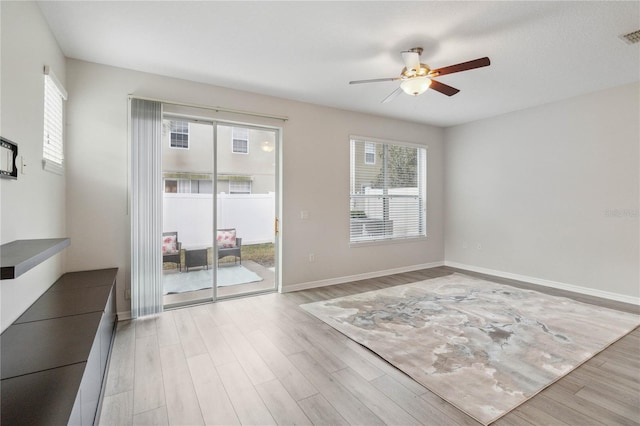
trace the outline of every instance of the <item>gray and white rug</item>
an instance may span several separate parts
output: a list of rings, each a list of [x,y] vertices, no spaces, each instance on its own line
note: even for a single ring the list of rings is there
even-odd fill
[[[173,294],[212,288],[213,276],[214,268],[207,269],[193,270],[186,272],[171,271],[163,273],[163,282],[164,294]],[[220,287],[236,285],[260,281],[263,279],[254,272],[241,265],[222,265],[218,268],[217,277],[217,286]]]
[[[433,392],[484,424],[489,424],[559,379],[640,325],[640,316],[590,305],[563,298],[503,285],[459,274],[452,275],[330,300],[301,305],[304,309],[357,342],[369,348]]]

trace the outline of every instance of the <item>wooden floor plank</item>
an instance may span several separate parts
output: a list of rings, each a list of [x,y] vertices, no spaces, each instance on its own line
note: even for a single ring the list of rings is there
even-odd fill
[[[421,398],[451,419],[457,424],[462,425],[475,426],[479,425],[478,421],[434,393],[430,391],[420,395]]]
[[[252,425],[273,425],[277,424],[259,395],[256,389],[238,362],[237,363],[227,364],[217,370],[220,377],[241,424]]]
[[[102,413],[99,420],[99,424],[106,426],[127,426],[133,424],[133,390],[107,396],[104,397],[102,408]]]
[[[323,426],[339,426],[350,425],[321,394],[317,394],[297,402],[298,404],[314,425]]]
[[[373,364],[368,361],[366,357],[359,355],[363,352],[360,350],[354,350],[346,344],[349,339],[338,331],[325,324],[318,321],[315,327],[318,332],[316,335],[317,341],[322,346],[328,351],[332,353],[349,367],[356,372],[367,381],[372,380],[385,374]]]
[[[354,395],[332,378],[328,371],[324,370],[314,359],[305,352],[301,352],[290,356],[289,358],[293,363],[307,378],[324,397],[335,408],[337,412],[351,424],[383,425],[385,423],[368,408]]]
[[[105,395],[107,396],[129,391],[133,391],[134,383],[135,340],[135,332],[136,326],[134,322],[130,321],[123,321],[118,324],[111,355],[105,389]]]
[[[557,413],[553,412],[553,416],[564,422],[571,424],[587,424],[590,422],[599,422],[603,424],[634,425],[638,422],[629,420],[628,417],[620,415],[600,405],[595,405],[586,400],[568,392],[562,388],[558,387],[549,387],[540,394],[540,398],[532,399],[530,402],[539,408],[548,411],[548,404],[550,400],[557,404],[562,406],[566,409]]]
[[[156,333],[156,315],[146,316],[148,317],[139,318],[135,320],[136,333],[136,337],[140,338],[141,337],[145,337],[157,334]]]
[[[356,372],[350,368],[346,368],[331,374],[335,379],[359,399],[362,403],[387,424],[413,425],[422,424],[422,423],[405,411],[384,393],[379,390],[370,383],[364,379]]]
[[[339,358],[318,343],[318,329],[312,325],[306,324],[299,324],[291,329],[292,333],[291,336],[297,344],[303,348],[305,353],[310,356],[326,371],[332,373],[348,366]]]
[[[598,406],[611,411],[632,421],[640,422],[640,417],[638,417],[638,408],[640,405],[640,398],[636,395],[615,392],[611,399],[611,388],[608,389],[603,387],[599,388],[585,387],[578,391],[575,395]]]
[[[174,317],[174,311],[166,311],[156,317],[156,330],[158,337],[158,342],[160,347],[178,344],[180,340]]]
[[[208,354],[203,354],[187,359],[191,379],[192,379],[205,424],[210,425],[239,425],[240,423],[233,406],[228,396],[212,360]]]
[[[462,413],[455,419],[436,408],[404,386],[401,383],[390,376],[384,374],[370,383],[410,414],[421,423],[427,425],[448,425],[455,421],[456,424],[468,424],[478,426],[479,423]]]
[[[187,309],[178,309],[174,311],[174,318],[181,344],[183,348],[186,358],[202,354],[207,352],[206,346],[205,346],[201,336],[191,316],[190,309],[186,308]]]
[[[277,346],[280,351],[285,355],[290,355],[296,353],[302,352],[304,349],[292,339],[288,333],[284,331],[285,327],[281,324],[273,323],[267,323],[260,326],[260,331],[267,336],[273,344]]]
[[[295,400],[301,400],[318,393],[317,389],[311,384],[289,360],[269,339],[261,330],[253,332],[246,337],[284,387]]]
[[[220,332],[238,361],[253,384],[255,385],[276,379],[274,374],[259,354],[248,341],[241,332],[235,325],[225,325],[220,327]]]
[[[180,424],[189,425],[200,425],[204,424],[203,418],[184,353],[182,345],[172,345],[160,347],[160,354],[165,393],[166,404],[169,423],[176,425]]]
[[[167,414],[166,406],[162,406],[155,409],[134,415],[133,420],[133,426],[168,426],[169,422]]]
[[[549,415],[545,412],[533,407],[529,406],[526,409],[522,410],[517,409],[509,413],[491,424],[493,426],[533,426],[542,425],[565,426],[571,426]]]
[[[272,381],[261,383],[256,386],[257,390],[276,422],[280,425],[311,425],[311,422],[297,403],[287,391],[278,379]]]
[[[165,399],[164,386],[157,335],[153,334],[147,335],[140,337],[136,336],[135,343],[134,366],[134,415],[165,406]]]
[[[207,307],[201,306],[192,309],[191,315],[196,326],[199,332],[203,342],[214,364],[218,366],[230,363],[237,362],[237,359],[221,333],[218,326],[215,323]]]

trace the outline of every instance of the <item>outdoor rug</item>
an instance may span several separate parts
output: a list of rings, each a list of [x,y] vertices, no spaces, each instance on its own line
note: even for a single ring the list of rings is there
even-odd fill
[[[163,282],[164,294],[172,294],[198,290],[212,288],[213,273],[214,269],[193,270],[188,272],[180,272],[174,271],[163,273]],[[218,287],[229,286],[253,282],[262,281],[262,278],[254,272],[241,265],[226,265],[218,267],[217,282]]]
[[[435,393],[485,425],[491,423],[562,377],[640,325],[640,316],[607,309],[533,291],[520,289],[458,274],[300,306],[304,309],[352,339],[370,349]]]

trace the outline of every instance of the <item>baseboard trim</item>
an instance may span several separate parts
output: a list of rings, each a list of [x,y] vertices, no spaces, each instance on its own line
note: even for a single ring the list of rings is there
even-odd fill
[[[124,311],[120,312],[117,312],[117,320],[119,321],[123,321],[132,319],[131,315],[131,311]]]
[[[636,305],[640,305],[640,298],[585,287],[554,281],[512,273],[449,261],[445,261],[444,264],[446,266],[499,277],[503,278],[512,279],[538,285],[572,292]]]
[[[374,278],[401,273],[437,267],[446,265],[444,261],[437,261],[428,263],[377,271],[370,272],[322,280],[301,283],[285,286],[283,286],[282,291],[284,293],[297,291],[339,284],[366,279]]]

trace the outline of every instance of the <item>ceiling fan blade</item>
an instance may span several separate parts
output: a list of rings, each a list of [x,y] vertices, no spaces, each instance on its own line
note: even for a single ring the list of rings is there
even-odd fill
[[[452,96],[459,92],[459,89],[457,89],[451,86],[442,83],[432,79],[431,81],[430,88],[434,90],[444,94],[448,96]]]
[[[401,87],[398,87],[398,88],[380,102],[383,103],[387,103],[391,101],[397,97],[402,91]]]
[[[395,81],[401,79],[398,77],[394,77],[392,78],[384,78],[374,79],[362,80],[350,81],[349,84],[356,84],[369,83],[380,82],[391,81]]]
[[[430,71],[429,76],[434,77],[450,74],[482,67],[488,66],[490,65],[490,61],[488,57],[484,57],[470,61],[449,66],[433,70]]]
[[[403,60],[405,64],[407,71],[413,71],[414,75],[420,68],[420,56],[418,52],[410,51],[401,52]]]

